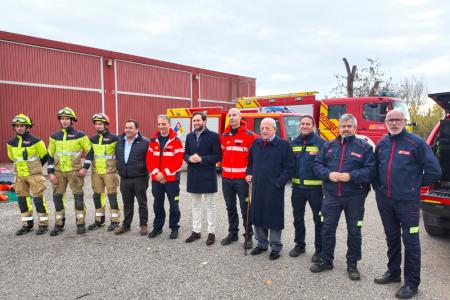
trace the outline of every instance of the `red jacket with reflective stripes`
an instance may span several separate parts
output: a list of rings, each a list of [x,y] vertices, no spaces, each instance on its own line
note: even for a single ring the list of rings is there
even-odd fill
[[[241,120],[240,125],[235,135],[231,135],[231,128],[229,124],[221,135],[222,161],[222,177],[226,178],[237,179],[245,178],[248,161],[248,156],[251,145],[257,136],[255,133],[247,129],[247,125],[246,122]]]
[[[146,159],[147,168],[153,181],[157,181],[155,176],[161,171],[167,181],[176,181],[177,179],[176,173],[180,171],[183,161],[184,149],[180,140],[175,132],[170,127],[169,138],[164,147],[161,155],[161,150],[158,139],[158,135],[159,131],[157,131],[151,139],[148,148]]]

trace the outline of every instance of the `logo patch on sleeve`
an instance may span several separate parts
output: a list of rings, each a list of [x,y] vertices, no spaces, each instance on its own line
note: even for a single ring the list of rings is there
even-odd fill
[[[404,150],[400,150],[399,149],[398,154],[407,155],[411,155],[411,152],[409,151]]]
[[[351,151],[351,155],[354,156],[359,157],[357,158],[362,158],[363,156],[363,155],[358,153],[352,152]]]

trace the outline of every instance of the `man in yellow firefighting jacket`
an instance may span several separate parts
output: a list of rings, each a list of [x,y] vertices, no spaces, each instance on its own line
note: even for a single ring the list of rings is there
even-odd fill
[[[48,166],[49,179],[53,186],[53,199],[55,207],[55,227],[50,233],[51,237],[59,234],[63,231],[65,223],[65,194],[68,184],[69,184],[74,196],[76,220],[77,226],[77,233],[81,234],[85,233],[85,210],[83,189],[84,181],[84,177],[91,163],[91,157],[87,156],[82,166],[81,156],[82,152],[89,153],[91,146],[89,139],[84,133],[76,130],[72,127],[73,123],[77,121],[76,113],[68,106],[58,111],[57,116],[60,122],[61,129],[52,135],[49,140],[48,155],[49,153]]]
[[[100,113],[95,113],[92,118],[97,134],[90,137],[92,148],[88,156],[93,156],[92,165],[92,178],[93,197],[95,208],[95,222],[87,227],[90,230],[94,230],[104,226],[105,220],[105,188],[109,200],[110,208],[110,217],[111,223],[108,227],[108,231],[112,231],[119,226],[120,218],[120,212],[117,193],[118,183],[117,164],[115,154],[115,147],[119,137],[113,134],[108,130],[109,118],[106,114]]]
[[[33,211],[31,202],[30,191],[38,214],[38,228],[35,233],[40,236],[48,231],[48,211],[44,197],[44,192],[46,188],[46,181],[42,172],[42,166],[46,163],[48,155],[44,142],[37,137],[30,134],[29,130],[33,125],[31,119],[22,113],[13,118],[12,123],[16,136],[7,143],[7,151],[9,159],[14,162],[14,167],[16,175],[15,180],[15,188],[18,198],[18,202],[21,214],[21,219],[23,226],[16,233],[16,235],[22,235],[31,231],[34,225],[33,218]]]

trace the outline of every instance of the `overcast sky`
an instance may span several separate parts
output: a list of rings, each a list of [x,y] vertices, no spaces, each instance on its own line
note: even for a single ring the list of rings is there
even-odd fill
[[[367,65],[366,58],[378,58],[387,72],[397,82],[413,76],[423,79],[430,92],[450,91],[450,1],[416,0],[337,1],[265,1],[228,1],[198,0],[184,1],[176,0],[154,1],[149,0],[109,1],[82,0],[74,1],[36,1],[0,0],[0,30],[106,49],[214,70],[253,77],[257,79],[257,95],[317,90],[321,96],[329,95],[336,82],[333,74],[346,72],[341,58],[347,57],[350,63],[360,66]]]

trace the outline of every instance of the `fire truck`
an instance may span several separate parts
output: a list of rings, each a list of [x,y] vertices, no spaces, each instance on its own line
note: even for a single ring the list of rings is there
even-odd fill
[[[439,161],[443,175],[439,181],[430,187],[423,187],[421,190],[421,207],[425,229],[428,234],[435,236],[444,236],[450,229],[450,92],[443,93],[429,94],[429,97],[444,109],[445,113],[444,117],[435,127],[428,137],[427,142],[433,150]]]
[[[285,139],[293,139],[299,134],[298,129],[301,116],[305,114],[311,115],[315,120],[320,135],[327,140],[336,138],[339,133],[338,126],[339,117],[346,113],[351,113],[356,117],[358,122],[357,135],[367,141],[373,146],[387,131],[384,121],[387,112],[393,109],[401,109],[410,122],[409,112],[405,101],[391,97],[382,96],[376,97],[337,98],[317,100],[315,96],[318,92],[312,91],[275,95],[237,98],[234,106],[242,111],[241,117],[247,122],[247,128],[258,134],[260,121],[266,117],[274,118],[277,123],[277,135]],[[167,113],[173,120],[180,137],[184,141],[185,137],[192,129],[190,118],[195,111],[205,111],[208,116],[208,128],[222,133],[227,123],[227,112],[220,107],[199,107],[197,108],[182,108],[168,109]]]

